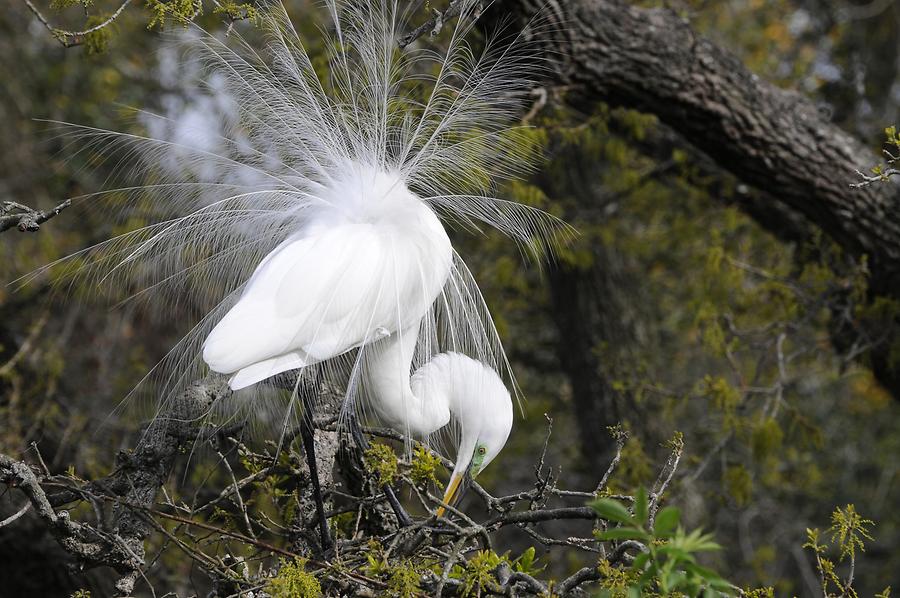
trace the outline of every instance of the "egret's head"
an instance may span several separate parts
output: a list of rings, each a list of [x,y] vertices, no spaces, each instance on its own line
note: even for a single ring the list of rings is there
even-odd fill
[[[444,495],[444,503],[451,504],[458,501],[469,481],[482,472],[495,458],[505,445],[512,427],[513,411],[510,394],[497,372],[480,362],[458,353],[444,353],[436,357],[428,364],[440,369],[445,395],[449,403],[451,415],[459,430],[459,443],[454,469]],[[443,515],[444,509],[440,508],[437,515]]]

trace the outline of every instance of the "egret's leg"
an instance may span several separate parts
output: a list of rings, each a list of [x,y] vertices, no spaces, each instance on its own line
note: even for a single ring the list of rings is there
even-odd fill
[[[381,487],[401,527],[407,527],[412,525],[413,521],[400,503],[393,489],[388,483]],[[351,414],[349,417],[349,426],[354,440],[361,451],[364,452],[368,449],[369,444],[363,434],[356,416]]]
[[[323,498],[322,496],[315,453],[312,401],[306,400],[304,404],[304,411],[301,419],[300,434],[310,474],[316,508],[316,512],[319,523],[321,538],[321,546],[323,551],[329,551],[333,545],[328,524],[325,514]]]

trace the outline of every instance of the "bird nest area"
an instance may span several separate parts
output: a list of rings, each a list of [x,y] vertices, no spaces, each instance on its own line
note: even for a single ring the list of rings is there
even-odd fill
[[[590,591],[591,583],[625,570],[648,547],[632,539],[606,540],[604,533],[620,524],[587,503],[603,495],[634,506],[633,496],[612,495],[608,488],[627,435],[622,430],[612,430],[618,451],[596,488],[581,491],[561,488],[552,466],[545,460],[552,424],[548,419],[547,441],[536,464],[532,486],[506,496],[494,496],[473,480],[470,485],[467,512],[441,502],[439,476],[453,464],[436,452],[389,429],[363,428],[373,443],[363,452],[330,414],[313,420],[320,483],[333,544],[324,550],[318,532],[312,480],[295,430],[288,430],[281,441],[252,446],[240,438],[240,427],[216,428],[189,413],[177,413],[179,425],[169,425],[163,433],[149,435],[132,450],[120,452],[111,474],[90,481],[73,473],[52,475],[34,444],[25,461],[0,454],[0,480],[27,498],[17,517],[33,510],[78,569],[112,567],[120,595],[177,596],[164,580],[155,579],[154,565],[173,550],[191,569],[205,572],[212,596],[358,596],[579,595]],[[580,551],[590,565],[558,579],[550,579],[536,561],[534,547],[515,557],[501,545],[501,531],[512,527],[527,535],[529,545]],[[209,378],[191,385],[182,404],[200,412],[230,393],[221,379]],[[683,446],[677,440],[643,506],[652,519],[678,465]],[[387,502],[387,487],[404,497],[413,522],[402,526]],[[208,468],[189,462],[200,444],[216,457]],[[553,528],[574,529],[581,533],[561,536]],[[447,508],[442,517],[434,514],[441,505]],[[191,470],[191,479],[178,473]]]

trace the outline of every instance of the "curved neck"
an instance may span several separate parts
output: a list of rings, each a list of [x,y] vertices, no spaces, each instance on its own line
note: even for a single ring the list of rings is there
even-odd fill
[[[447,424],[450,420],[449,399],[437,388],[417,389],[419,396],[414,393],[410,385],[410,368],[417,340],[419,323],[402,333],[396,332],[366,349],[366,370],[371,398],[370,406],[382,422],[398,431],[421,437],[425,437]]]

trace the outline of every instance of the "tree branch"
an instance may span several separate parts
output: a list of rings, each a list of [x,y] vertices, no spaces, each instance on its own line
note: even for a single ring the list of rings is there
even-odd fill
[[[878,161],[871,152],[852,136],[827,121],[810,101],[796,92],[778,88],[748,70],[736,57],[695,33],[688,22],[669,9],[643,9],[620,0],[576,0],[548,5],[536,0],[508,0],[501,5],[515,14],[521,25],[538,11],[553,24],[554,38],[547,41],[547,55],[554,57],[552,76],[557,82],[574,86],[566,101],[580,107],[598,99],[652,113],[692,144],[714,157],[718,164],[755,187],[772,191],[771,201],[785,204],[801,213],[854,253],[867,253],[880,284],[898,288],[900,276],[890,282],[890,275],[900,273],[900,221],[894,217],[900,207],[896,190],[890,186],[850,188],[859,171]]]
[[[0,232],[3,232],[11,228],[16,227],[23,232],[34,232],[39,230],[41,224],[54,217],[71,205],[71,200],[67,199],[51,210],[47,211],[39,211],[19,203],[10,201],[0,202]]]
[[[122,13],[132,0],[123,0],[122,4],[107,18],[98,24],[80,31],[72,31],[58,28],[53,26],[34,4],[29,0],[23,0],[30,10],[50,33],[66,48],[77,46],[83,44],[85,36],[100,30],[112,24]]]

